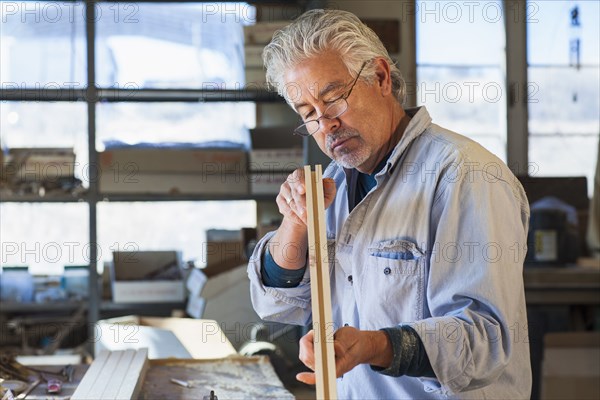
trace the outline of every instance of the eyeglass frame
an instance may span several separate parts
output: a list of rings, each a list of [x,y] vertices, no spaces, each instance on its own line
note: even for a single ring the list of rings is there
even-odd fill
[[[308,120],[294,129],[293,134],[304,137],[309,137],[313,135],[318,132],[321,127],[320,123],[323,118],[328,119],[332,119],[337,118],[344,114],[348,109],[349,105],[347,101],[361,74],[368,61],[365,61],[361,67],[356,77],[352,83],[347,93],[343,94],[339,97],[326,103],[328,104],[321,116],[315,119]],[[327,116],[326,114],[328,109],[332,107],[336,102],[341,101],[345,102],[346,106],[344,110],[338,114],[334,116]],[[315,131],[311,133],[307,133],[300,132],[298,131],[304,127],[307,132],[306,126],[310,123],[314,122],[318,122],[318,127]]]

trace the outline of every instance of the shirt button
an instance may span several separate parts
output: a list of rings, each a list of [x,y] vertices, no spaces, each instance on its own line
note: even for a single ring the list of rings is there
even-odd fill
[[[391,273],[391,268],[387,267],[384,270],[384,274],[386,275],[390,275]]]
[[[347,278],[348,282],[351,283],[353,282],[353,278],[352,275],[349,275]]]

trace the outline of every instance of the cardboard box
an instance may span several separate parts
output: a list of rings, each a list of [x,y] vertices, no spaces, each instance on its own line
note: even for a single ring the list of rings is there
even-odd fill
[[[247,195],[249,191],[248,179],[247,175],[237,174],[214,174],[210,175],[202,174],[158,174],[116,173],[112,171],[103,171],[99,182],[100,192],[104,194],[156,194],[177,195],[181,194],[198,195]]]
[[[250,193],[254,195],[270,194],[275,196],[279,193],[281,185],[285,182],[290,172],[255,172],[250,174]]]
[[[131,148],[115,148],[99,153],[100,168],[104,171],[108,171],[114,175],[114,171],[121,171],[135,175],[172,173],[176,175],[181,174],[204,174],[208,176],[226,174],[240,175],[245,173],[247,169],[247,153],[240,149],[208,148]]]
[[[241,265],[247,263],[246,250],[246,246],[250,240],[256,239],[256,228],[244,228],[240,230],[223,230],[215,229],[207,230],[205,248],[204,254],[206,265],[201,271],[209,278]]]
[[[171,251],[120,251],[113,253],[113,261],[111,265],[111,286],[113,302],[118,303],[145,303],[168,302],[182,302],[185,298],[184,284],[181,272],[181,257],[179,252]]]
[[[114,194],[156,194],[243,195],[248,194],[247,161],[247,153],[241,149],[154,148],[117,148],[100,153],[99,157],[101,170],[99,186],[101,193]]]
[[[244,47],[245,61],[245,67],[247,68],[251,67],[252,68],[263,68],[263,64],[262,53],[265,46],[261,44],[262,45],[247,45]]]
[[[600,332],[570,332],[568,333],[549,333],[544,338],[544,356],[542,366],[542,399],[600,399]]]
[[[292,22],[288,20],[282,20],[280,21],[260,22],[253,25],[244,26],[244,39],[246,45],[268,44],[271,40],[274,33],[278,30],[280,30]]]
[[[291,172],[304,166],[304,160],[303,141],[302,137],[292,134],[296,126],[286,126],[284,127],[258,128],[250,130],[252,147],[250,152],[249,163],[249,171],[254,172],[262,171],[271,172],[275,171],[282,172]]]
[[[266,71],[261,67],[246,67],[245,70],[245,83],[246,87],[250,87],[256,89],[267,89],[268,86],[266,82]]]
[[[189,293],[186,309],[186,313],[190,316],[198,319],[202,318],[205,307],[205,299],[199,296],[204,287],[208,279],[206,275],[199,268],[195,268],[190,271],[186,281],[186,287]]]
[[[97,336],[95,347],[96,354],[103,350],[112,350],[137,349],[147,347],[149,351],[148,357],[152,359],[171,358],[217,359],[237,354],[234,348],[222,331],[215,320],[199,320],[183,318],[169,318],[126,316],[117,318],[102,320],[98,321]]]
[[[13,148],[9,150],[11,163],[4,168],[8,171],[6,174],[14,182],[53,182],[63,178],[74,178],[75,161],[76,157],[72,148]]]
[[[190,296],[187,303],[186,308],[186,314],[193,318],[198,319],[202,319],[206,305],[206,299],[200,296]]]

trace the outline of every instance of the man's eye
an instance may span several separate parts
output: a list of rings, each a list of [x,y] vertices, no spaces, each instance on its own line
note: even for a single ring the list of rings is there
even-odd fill
[[[310,112],[306,114],[303,118],[305,121],[309,119],[314,115],[314,111],[310,111]]]
[[[341,96],[336,96],[328,100],[324,100],[324,103],[327,105],[329,105],[338,101],[343,97]]]

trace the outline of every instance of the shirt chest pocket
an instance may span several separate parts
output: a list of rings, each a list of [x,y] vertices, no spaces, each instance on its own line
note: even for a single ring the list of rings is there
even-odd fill
[[[362,269],[359,292],[362,298],[358,303],[359,311],[361,315],[361,329],[377,329],[422,319],[424,298],[424,255],[413,242],[405,240],[393,239],[375,243],[367,249],[366,262]]]

